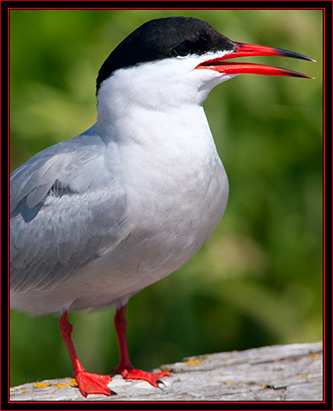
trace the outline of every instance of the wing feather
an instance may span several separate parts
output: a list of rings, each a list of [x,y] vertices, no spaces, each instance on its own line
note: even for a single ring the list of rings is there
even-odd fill
[[[33,157],[12,173],[10,199],[11,208],[10,229],[11,290],[25,292],[32,289],[45,289],[57,284],[75,273],[92,260],[101,256],[106,249],[112,249],[129,234],[130,228],[127,220],[126,205],[126,195],[120,181],[112,173],[112,169],[105,164],[106,144],[97,136],[93,136],[90,132],[46,149]]]

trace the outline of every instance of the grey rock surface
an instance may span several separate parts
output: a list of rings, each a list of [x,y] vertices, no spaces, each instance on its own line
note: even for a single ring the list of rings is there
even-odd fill
[[[322,343],[307,343],[303,344],[277,345],[239,351],[217,353],[186,358],[181,362],[161,366],[161,369],[170,371],[172,376],[163,378],[164,385],[156,389],[146,382],[125,380],[119,375],[114,376],[109,387],[118,394],[110,397],[99,395],[90,395],[86,398],[82,397],[73,379],[69,378],[49,380],[21,385],[10,389],[10,401],[117,401],[323,401],[322,378]]]

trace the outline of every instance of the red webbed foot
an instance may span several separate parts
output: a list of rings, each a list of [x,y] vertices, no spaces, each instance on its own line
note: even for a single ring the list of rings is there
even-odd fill
[[[146,372],[141,370],[135,369],[130,370],[132,371],[125,369],[121,371],[121,375],[122,375],[124,379],[139,380],[143,380],[149,382],[152,386],[156,387],[160,386],[157,384],[162,383],[161,378],[168,376],[171,374],[167,371],[155,372]]]
[[[84,370],[75,373],[74,375],[80,391],[83,396],[86,397],[90,394],[100,394],[109,396],[117,394],[111,390],[107,387],[108,383],[113,380],[110,376],[106,375],[100,375],[92,373],[89,373]]]

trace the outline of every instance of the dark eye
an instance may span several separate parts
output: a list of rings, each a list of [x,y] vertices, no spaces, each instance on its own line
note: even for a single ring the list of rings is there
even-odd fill
[[[190,47],[187,43],[183,43],[178,46],[174,48],[174,51],[177,56],[184,57],[190,54]]]

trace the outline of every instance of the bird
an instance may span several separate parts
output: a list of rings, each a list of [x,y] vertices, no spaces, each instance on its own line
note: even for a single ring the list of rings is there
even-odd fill
[[[90,128],[77,136],[51,146],[36,154],[13,172],[10,177],[10,308],[36,315],[60,314],[59,328],[68,350],[78,387],[84,398],[90,394],[115,395],[109,386],[113,376],[86,372],[78,358],[71,336],[73,328],[67,314],[76,310],[99,309],[112,306],[116,309],[114,320],[119,346],[120,360],[113,373],[120,372],[124,379],[140,379],[158,387],[164,377],[171,376],[168,371],[148,372],[134,368],[130,359],[126,338],[126,309],[129,298],[144,288],[160,280],[183,266],[209,238],[221,220],[227,205],[229,190],[228,178],[213,139],[203,106],[204,102],[214,87],[240,74],[254,74],[306,78],[312,77],[287,69],[261,64],[228,61],[233,58],[257,56],[279,56],[314,61],[305,55],[274,47],[253,45],[230,40],[206,22],[192,17],[175,16],[150,20],[129,34],[110,54],[101,66],[96,80],[97,120]]]

